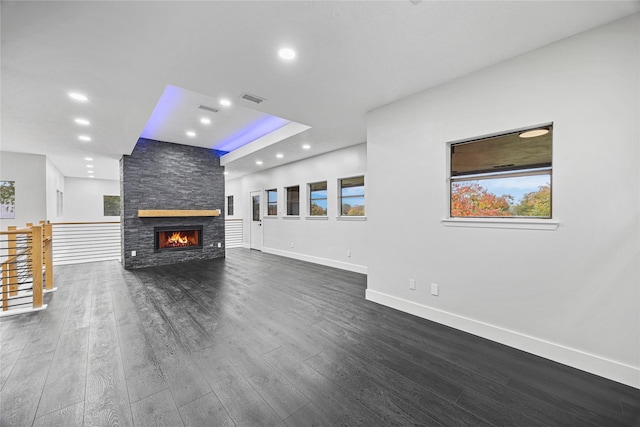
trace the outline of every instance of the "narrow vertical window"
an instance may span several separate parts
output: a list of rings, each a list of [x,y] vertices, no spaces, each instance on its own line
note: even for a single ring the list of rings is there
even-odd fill
[[[252,196],[252,220],[255,221],[260,221],[261,219],[260,204],[260,195],[256,195]]]
[[[365,216],[365,197],[364,176],[356,177],[343,179],[339,180],[341,213],[342,216]]]
[[[551,218],[552,160],[552,125],[544,126],[451,144],[450,153],[450,217],[524,217]]]
[[[327,181],[309,184],[309,214],[312,216],[327,216]]]
[[[229,216],[233,216],[234,214],[234,196],[230,195],[232,196],[227,196],[227,215]]]
[[[271,189],[266,191],[267,197],[267,215],[270,216],[276,216],[277,214],[277,190],[275,189]]]
[[[56,190],[56,196],[57,204],[56,215],[59,217],[63,216],[63,192],[59,190]],[[119,215],[119,199],[118,202],[118,214],[116,215]]]
[[[295,186],[291,187],[287,187],[286,190],[287,216],[295,216],[299,215],[299,186]]]

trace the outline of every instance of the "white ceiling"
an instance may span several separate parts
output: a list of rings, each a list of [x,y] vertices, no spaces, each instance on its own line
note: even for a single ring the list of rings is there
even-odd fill
[[[225,162],[230,178],[365,141],[367,111],[498,62],[640,10],[640,1],[317,1],[277,1],[113,2],[77,1],[15,2],[1,1],[1,150],[47,155],[66,177],[87,177],[85,156],[94,158],[95,178],[119,179],[118,159],[131,151],[140,135],[175,143],[212,147],[253,120],[270,114],[311,128],[278,142],[258,143]],[[232,106],[210,115],[213,124],[204,127],[199,121],[204,112],[196,107],[218,102],[222,97],[232,100]],[[170,109],[158,112],[157,105],[167,86],[178,87],[184,97]],[[277,51],[283,46],[294,47],[298,56],[288,63],[278,58]],[[258,106],[238,98],[244,91],[267,99]],[[80,91],[90,98],[82,104],[68,98],[68,91]],[[92,125],[82,128],[72,121],[79,116],[90,120]],[[91,143],[77,140],[79,134],[91,135]],[[198,134],[194,139],[184,134],[190,128]],[[300,147],[305,143],[312,145],[308,151]]]

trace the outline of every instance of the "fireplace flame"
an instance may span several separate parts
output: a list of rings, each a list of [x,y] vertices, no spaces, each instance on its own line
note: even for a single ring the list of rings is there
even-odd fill
[[[189,240],[188,240],[187,236],[182,236],[180,232],[174,232],[167,240],[168,244],[171,245],[180,245],[180,246],[189,244]]]
[[[201,247],[200,236],[200,230],[169,230],[165,231],[157,231],[157,250],[176,248],[197,247]]]

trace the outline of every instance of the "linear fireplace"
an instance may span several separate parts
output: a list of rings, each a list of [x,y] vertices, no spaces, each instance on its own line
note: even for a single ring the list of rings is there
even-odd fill
[[[183,250],[202,249],[203,245],[203,226],[191,225],[189,226],[180,226],[154,227],[154,239],[155,243],[154,250],[156,252]]]

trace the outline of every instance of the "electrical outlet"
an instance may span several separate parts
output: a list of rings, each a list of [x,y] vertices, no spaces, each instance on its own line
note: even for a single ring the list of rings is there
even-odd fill
[[[219,248],[223,247],[222,246],[221,242],[218,242],[217,247]]]
[[[416,284],[414,279],[409,279],[409,287],[411,290],[415,290],[416,288]]]
[[[131,250],[131,256],[133,257],[137,256],[137,251],[133,250],[132,252]]]
[[[439,285],[434,283],[432,283],[431,286],[431,294],[435,296],[438,296],[439,294]]]
[[[294,242],[291,242],[290,245],[291,248],[294,248]]]
[[[351,250],[349,249],[347,249],[347,257],[351,257]]]

